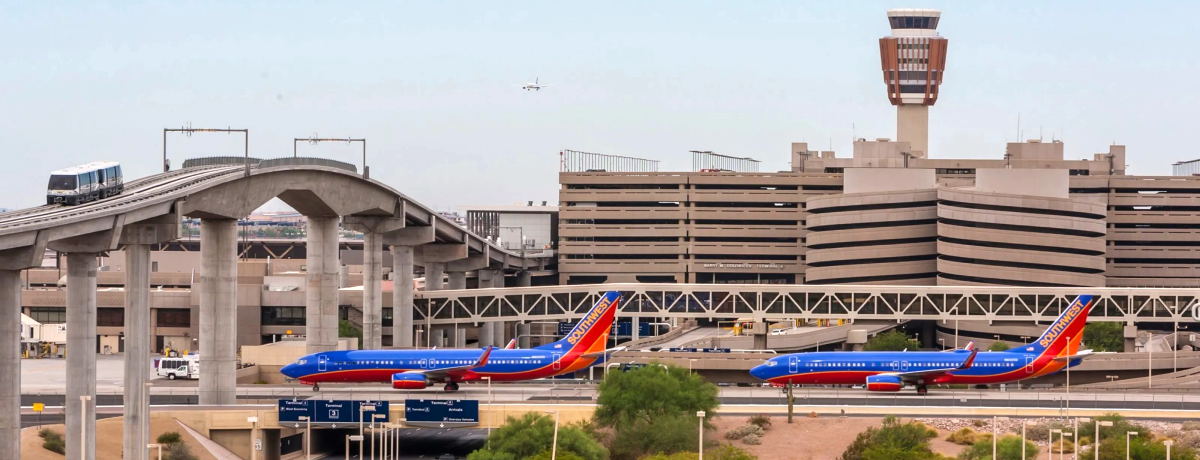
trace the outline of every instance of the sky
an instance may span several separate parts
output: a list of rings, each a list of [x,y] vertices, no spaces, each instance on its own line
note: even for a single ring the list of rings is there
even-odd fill
[[[293,137],[365,137],[372,176],[425,204],[442,210],[557,199],[558,151],[568,149],[659,159],[663,170],[687,170],[691,165],[688,150],[708,150],[759,159],[765,171],[787,170],[791,141],[849,156],[853,137],[895,137],[895,111],[887,101],[879,65],[877,38],[888,35],[887,8],[937,8],[943,11],[938,33],[949,39],[948,64],[939,100],[930,113],[930,158],[1002,158],[1005,142],[1026,138],[1063,139],[1067,158],[1089,158],[1113,142],[1127,145],[1130,174],[1167,175],[1172,162],[1200,158],[1194,139],[1200,105],[1200,37],[1195,24],[1200,2],[986,2],[610,1],[602,2],[5,2],[0,14],[0,156],[9,162],[0,179],[0,208],[41,205],[49,171],[95,160],[121,161],[128,179],[158,172],[163,148],[162,129],[186,126],[247,128],[252,157],[290,156]],[[195,156],[242,154],[242,139],[235,135],[169,136],[166,152],[174,165]],[[360,162],[358,144],[300,145],[300,154]],[[537,77],[548,88],[528,93],[519,87]]]

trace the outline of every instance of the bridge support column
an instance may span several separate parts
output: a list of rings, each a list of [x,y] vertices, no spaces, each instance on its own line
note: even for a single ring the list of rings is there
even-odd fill
[[[200,374],[198,388],[199,404],[206,405],[236,404],[237,260],[237,244],[236,221],[232,219],[201,219],[201,255],[199,313]]]
[[[306,348],[308,353],[335,350],[337,343],[338,321],[338,280],[340,271],[338,252],[338,217],[317,217],[309,216],[307,225],[306,290]]]
[[[506,327],[507,323],[503,321],[499,321],[492,323],[493,331],[493,344],[500,347],[506,346],[509,339],[508,338],[506,332]]]
[[[448,274],[448,284],[447,289],[454,290],[459,290],[466,289],[466,272],[460,271],[450,271]]]
[[[506,281],[505,274],[503,270],[496,270],[492,280],[492,288],[502,288],[506,287]]]
[[[149,398],[147,385],[150,375],[150,246],[146,244],[131,244],[124,247],[125,263],[125,300],[124,323],[125,334],[123,446],[123,458],[127,460],[146,460],[148,453],[146,446],[149,441]]]
[[[631,341],[637,341],[640,337],[640,318],[635,316],[631,317]]]
[[[6,452],[14,458],[20,458],[20,394],[20,372],[21,298],[21,289],[20,270],[0,270],[0,369],[4,370],[0,375],[0,452]]]
[[[414,297],[413,286],[413,280],[414,250],[412,246],[392,245],[393,265],[393,348],[406,348],[415,346],[413,332],[413,301]]]
[[[1134,352],[1136,348],[1136,341],[1138,333],[1137,325],[1131,324],[1126,324],[1123,330],[1124,342],[1123,351],[1128,353],[1130,352]]]
[[[71,460],[94,460],[95,456],[96,332],[96,299],[97,253],[74,252],[67,255],[68,270],[67,281],[67,358],[65,406],[66,444],[66,459]]]
[[[481,347],[492,346],[496,345],[494,337],[494,323],[488,322],[483,322],[478,329],[478,345]]]
[[[444,285],[445,263],[439,262],[424,262],[425,272],[425,291],[435,291],[444,289]]]
[[[530,325],[522,321],[516,324],[516,332],[518,340],[518,347],[524,349],[530,348],[531,337],[530,336]]]
[[[382,237],[379,233],[372,231],[364,232],[363,293],[363,340],[362,349],[382,349]]]
[[[523,270],[518,272],[517,281],[517,286],[522,287],[526,287],[531,286],[531,272]]]

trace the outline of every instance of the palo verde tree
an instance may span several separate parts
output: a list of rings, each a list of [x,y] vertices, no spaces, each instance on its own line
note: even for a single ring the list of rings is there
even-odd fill
[[[697,411],[706,411],[705,419],[711,417],[717,405],[717,387],[687,370],[674,366],[651,365],[626,371],[610,373],[599,387],[598,405],[594,417],[597,425],[613,430],[613,438],[610,448],[613,459],[635,459],[650,454],[694,451],[697,445],[698,430]]]
[[[543,414],[527,413],[519,417],[508,417],[504,425],[492,431],[483,448],[477,450],[468,455],[468,460],[517,460],[537,458],[550,458],[553,439],[554,423],[552,418]],[[608,457],[608,453],[602,445],[577,426],[573,425],[560,425],[558,433],[557,459],[603,460]]]

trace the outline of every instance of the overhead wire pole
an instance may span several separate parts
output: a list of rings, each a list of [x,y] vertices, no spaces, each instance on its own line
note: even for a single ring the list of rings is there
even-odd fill
[[[216,128],[164,128],[163,133],[163,156],[162,160],[163,168],[163,172],[169,171],[169,164],[167,160],[167,134],[171,132],[178,132],[185,133],[190,136],[193,133],[221,132],[228,133],[239,132],[243,134],[244,138],[244,152],[245,174],[248,176],[250,172],[250,162],[248,152],[248,129]]]
[[[297,158],[297,144],[302,141],[314,144],[322,142],[345,142],[349,143],[354,142],[360,142],[362,146],[362,166],[363,170],[362,174],[364,179],[369,179],[369,170],[366,161],[366,142],[365,138],[322,138],[314,137],[312,138],[294,138],[293,145],[293,157]]]

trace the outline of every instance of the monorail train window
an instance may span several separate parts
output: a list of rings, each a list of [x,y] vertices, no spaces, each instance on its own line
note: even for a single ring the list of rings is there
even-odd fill
[[[77,185],[77,176],[71,175],[51,175],[49,182],[48,188],[52,190],[74,190]]]

